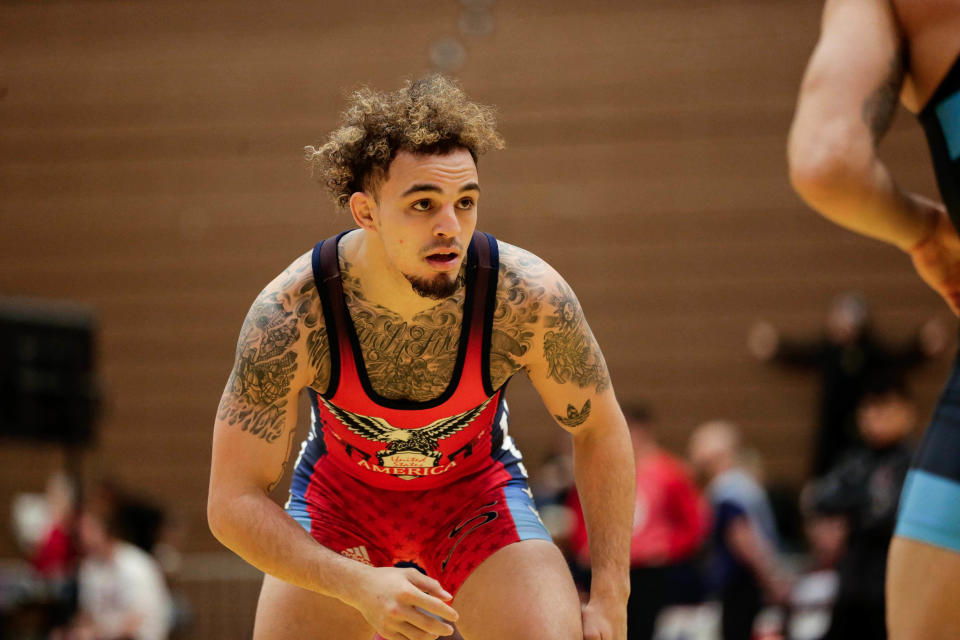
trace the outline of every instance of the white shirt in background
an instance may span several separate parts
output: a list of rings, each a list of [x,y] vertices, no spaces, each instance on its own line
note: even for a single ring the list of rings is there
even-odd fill
[[[116,542],[111,559],[107,560],[91,557],[84,559],[79,569],[79,610],[92,620],[102,635],[108,638],[119,637],[126,632],[131,617],[139,621],[132,636],[137,640],[166,640],[172,617],[172,602],[159,566],[154,558],[136,546],[123,542]]]

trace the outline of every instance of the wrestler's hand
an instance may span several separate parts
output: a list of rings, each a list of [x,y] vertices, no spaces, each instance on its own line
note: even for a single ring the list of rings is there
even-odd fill
[[[960,237],[951,222],[943,204],[931,201],[919,196],[911,195],[914,202],[930,211],[936,218],[936,224],[928,237],[909,251],[915,268],[924,281],[946,301],[955,315],[960,315]]]
[[[433,614],[447,620],[455,621],[459,618],[457,612],[443,601],[450,601],[452,596],[444,590],[437,581],[412,568],[372,568],[364,574],[357,592],[349,603],[357,609],[385,640],[433,640],[453,633],[453,627],[426,614]]]
[[[582,608],[583,640],[627,640],[627,618],[626,603],[618,600],[608,600],[596,597],[592,597],[589,602]]]

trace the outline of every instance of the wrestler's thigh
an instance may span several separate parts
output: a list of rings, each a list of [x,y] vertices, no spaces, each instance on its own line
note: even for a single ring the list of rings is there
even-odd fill
[[[903,537],[895,537],[891,546],[888,562],[887,579],[887,611],[889,640],[956,640],[960,635],[960,553]]]
[[[570,573],[562,555],[555,545],[544,540],[525,540],[502,547],[482,562],[468,577],[456,595],[453,606],[460,615],[457,625],[464,640],[579,640],[583,637],[579,598]]]
[[[268,575],[264,579],[258,603],[253,636],[254,640],[372,640],[375,630],[369,625],[358,611],[336,599],[305,590]]]

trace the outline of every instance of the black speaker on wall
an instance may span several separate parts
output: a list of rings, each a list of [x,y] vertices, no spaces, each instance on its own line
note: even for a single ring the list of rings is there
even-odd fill
[[[95,340],[96,324],[94,314],[89,310],[71,303],[22,299],[0,299],[0,437],[78,445],[90,442],[94,436],[98,397],[95,372]]]

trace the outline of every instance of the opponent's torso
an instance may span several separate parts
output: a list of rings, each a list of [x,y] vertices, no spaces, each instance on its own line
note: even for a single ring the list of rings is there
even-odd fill
[[[955,226],[960,230],[960,55],[918,117],[926,135],[940,192],[948,212]]]
[[[917,112],[918,118],[925,131],[941,195],[955,226],[960,227],[960,0],[891,0],[905,41],[908,79],[903,95],[904,105]]]
[[[370,485],[388,489],[421,490],[443,485],[508,457],[520,460],[506,434],[507,410],[502,395],[501,369],[491,363],[499,263],[498,243],[489,235],[476,233],[467,254],[462,297],[439,305],[430,317],[408,322],[363,300],[338,259],[338,237],[319,243],[313,253],[313,269],[323,311],[329,348],[329,378],[324,391],[310,390],[313,425],[297,465],[292,493],[308,498],[309,486],[327,473],[346,473]],[[502,369],[503,373],[512,374],[517,365]]]

